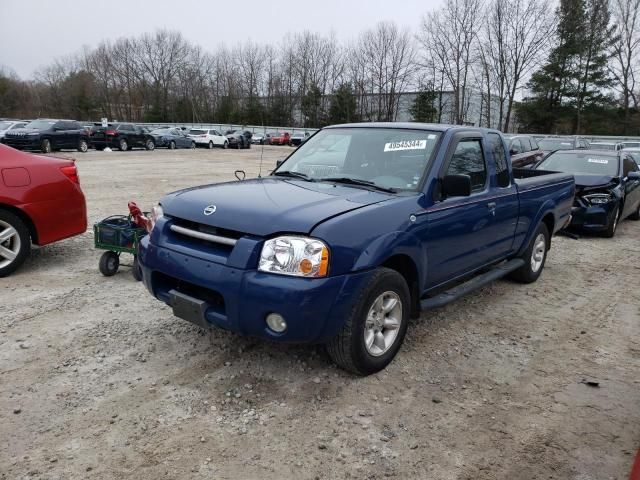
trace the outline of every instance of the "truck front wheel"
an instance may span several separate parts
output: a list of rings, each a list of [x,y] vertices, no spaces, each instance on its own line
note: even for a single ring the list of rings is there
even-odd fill
[[[403,277],[394,270],[381,267],[375,270],[372,277],[361,291],[341,331],[327,345],[328,354],[338,366],[359,375],[368,375],[384,369],[394,358],[401,346],[407,329],[411,306],[409,289]]]
[[[536,281],[540,275],[544,267],[549,246],[549,234],[548,229],[545,223],[540,223],[527,248],[521,257],[525,262],[523,266],[513,272],[509,277],[521,283],[532,283]]]

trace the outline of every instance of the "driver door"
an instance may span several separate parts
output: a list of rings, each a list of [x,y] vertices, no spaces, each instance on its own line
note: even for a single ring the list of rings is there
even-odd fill
[[[489,263],[495,253],[492,247],[496,235],[494,219],[496,212],[496,204],[491,185],[484,139],[481,135],[461,133],[454,137],[439,175],[442,179],[445,175],[464,174],[471,178],[472,187],[471,196],[445,198],[427,209],[427,227],[425,234],[426,255],[429,274],[427,288],[432,288],[469,273]]]

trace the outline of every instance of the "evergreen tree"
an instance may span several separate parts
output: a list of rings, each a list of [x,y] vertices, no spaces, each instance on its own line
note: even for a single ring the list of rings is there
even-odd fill
[[[303,96],[301,100],[301,112],[306,117],[304,126],[317,128],[317,127],[321,126],[321,113],[322,93],[316,85],[313,85]]]
[[[614,33],[609,24],[610,17],[608,0],[561,0],[557,9],[558,23],[556,33],[557,43],[550,53],[547,63],[533,74],[528,86],[533,95],[519,106],[519,118],[526,130],[547,133],[582,133],[585,129],[584,121],[585,113],[592,113],[609,104],[611,100],[603,91],[612,84],[607,69],[608,54],[607,49]]]
[[[336,90],[332,96],[329,111],[329,122],[333,124],[354,122],[358,121],[357,108],[357,101],[350,83],[342,83]]]
[[[413,121],[431,123],[435,121],[438,112],[434,105],[437,98],[437,94],[432,83],[428,83],[426,86],[422,86],[409,110],[409,111],[413,118]]]

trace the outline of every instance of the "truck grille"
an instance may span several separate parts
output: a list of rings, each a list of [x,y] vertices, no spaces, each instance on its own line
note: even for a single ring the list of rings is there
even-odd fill
[[[224,253],[229,254],[233,249],[238,240],[245,235],[244,233],[203,224],[176,217],[171,217],[171,224],[169,228],[173,234],[183,239],[198,245],[215,246],[219,253]]]

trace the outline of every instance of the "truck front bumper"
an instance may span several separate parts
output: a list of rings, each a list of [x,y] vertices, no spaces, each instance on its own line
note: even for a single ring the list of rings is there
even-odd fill
[[[271,340],[296,343],[317,343],[326,342],[338,333],[352,309],[358,293],[372,272],[368,271],[319,279],[309,279],[265,273],[254,270],[244,270],[230,267],[154,245],[147,236],[140,243],[138,259],[143,275],[144,284],[155,297],[174,308],[174,313],[180,314],[185,310],[174,305],[172,291],[206,302],[197,319],[182,317],[202,326],[214,326],[244,335],[260,337]],[[287,328],[283,333],[276,333],[267,326],[266,317],[271,313],[278,313],[286,320]]]

